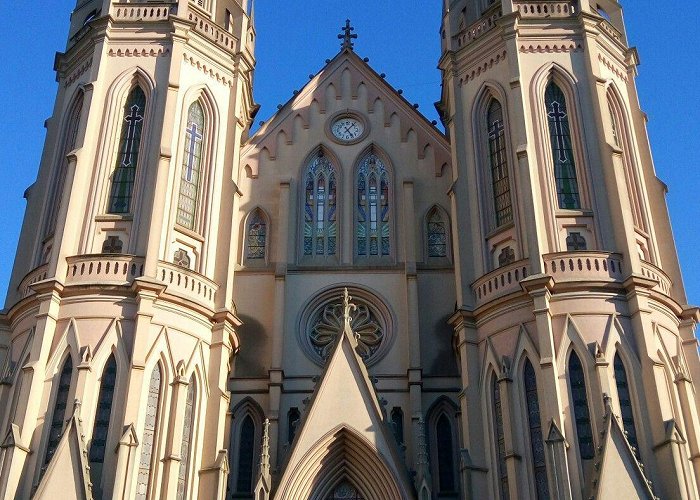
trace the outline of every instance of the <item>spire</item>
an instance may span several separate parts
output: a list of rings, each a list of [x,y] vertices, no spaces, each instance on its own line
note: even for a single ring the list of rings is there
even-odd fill
[[[338,39],[342,40],[341,47],[342,50],[348,49],[349,50],[353,50],[354,44],[353,40],[358,38],[357,34],[351,33],[356,29],[351,26],[351,22],[348,18],[344,27],[341,27],[342,33],[338,35]]]
[[[269,429],[270,425],[269,419],[265,419],[263,426],[263,434],[261,455],[260,466],[260,470],[255,490],[256,495],[256,499],[263,499],[267,500],[270,498],[271,484],[270,461]]]

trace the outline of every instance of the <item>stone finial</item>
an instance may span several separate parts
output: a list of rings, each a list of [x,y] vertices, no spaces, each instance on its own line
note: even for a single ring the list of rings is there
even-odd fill
[[[431,492],[431,486],[432,482],[430,474],[429,458],[425,433],[425,423],[421,415],[417,422],[418,429],[417,438],[418,451],[417,452],[415,485],[418,492],[420,500],[429,499],[432,497]]]
[[[357,306],[351,303],[352,298],[349,294],[347,287],[344,289],[343,298],[344,310],[343,314],[344,320],[344,328],[347,333],[352,333],[351,323],[352,321],[352,314],[357,310]]]
[[[353,40],[358,38],[357,34],[351,33],[356,29],[351,26],[351,22],[347,18],[345,26],[341,27],[342,33],[338,35],[338,39],[342,40],[341,47],[342,50],[348,49],[349,50],[353,50],[354,44]]]

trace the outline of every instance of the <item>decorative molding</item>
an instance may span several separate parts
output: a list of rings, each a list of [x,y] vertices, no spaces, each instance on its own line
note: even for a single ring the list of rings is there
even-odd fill
[[[201,71],[218,82],[230,88],[233,86],[233,78],[227,76],[222,74],[217,70],[186,53],[184,53],[183,56],[184,60],[194,67]]]
[[[598,55],[598,61],[602,64],[624,82],[628,82],[628,78],[627,74],[620,69],[615,63],[604,56],[600,52]]]
[[[81,76],[91,68],[93,60],[90,58],[77,68],[68,76],[65,79],[65,86],[68,87],[73,83]]]
[[[584,50],[582,44],[578,42],[564,42],[566,43],[542,44],[528,45],[522,44],[518,50],[522,53],[568,53],[581,52]]]
[[[507,53],[505,50],[483,61],[476,66],[468,70],[466,74],[460,77],[459,84],[463,85],[474,79],[491,68],[507,58]]]
[[[157,49],[151,48],[140,48],[128,48],[124,49],[120,48],[115,49],[111,47],[107,53],[111,57],[160,57],[168,55],[170,53],[170,49],[161,47]]]

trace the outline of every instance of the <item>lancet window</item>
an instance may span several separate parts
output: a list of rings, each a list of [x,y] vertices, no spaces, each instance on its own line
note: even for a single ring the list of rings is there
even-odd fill
[[[428,258],[444,258],[448,256],[448,228],[449,223],[444,215],[438,207],[433,207],[428,214],[426,218],[427,243],[428,247]]]
[[[305,179],[304,202],[303,253],[306,258],[330,256],[335,256],[337,251],[337,196],[336,192],[337,188],[336,171],[330,160],[321,152],[311,160],[306,170]]]
[[[554,173],[557,194],[558,206],[562,209],[581,209],[581,203],[577,174],[576,163],[566,98],[560,87],[554,82],[550,82],[545,91],[545,103],[553,161]]]
[[[358,256],[374,258],[390,256],[390,239],[391,235],[390,226],[389,175],[387,168],[379,157],[372,153],[362,160],[359,166],[357,174],[357,191],[356,250]]]
[[[181,459],[178,476],[177,493],[177,500],[184,500],[187,496],[187,489],[189,477],[190,462],[192,454],[195,415],[197,390],[195,378],[193,374],[189,382],[186,399],[181,449],[180,454]]]
[[[505,445],[505,436],[503,418],[501,394],[499,383],[496,377],[493,377],[492,393],[493,401],[494,430],[495,440],[495,444],[497,455],[497,469],[499,477],[499,490],[501,499],[509,499],[509,488],[507,468],[506,464]]]
[[[146,414],[142,439],[137,483],[136,500],[145,500],[148,496],[151,476],[155,461],[154,452],[157,448],[156,442],[157,432],[160,415],[159,407],[160,405],[162,382],[162,375],[160,365],[156,364],[152,372],[149,385],[146,407]]]
[[[491,99],[487,112],[487,127],[492,198],[496,228],[512,222],[513,218],[513,210],[511,196],[509,176],[508,155],[506,143],[503,110],[501,103],[495,99]]]
[[[437,420],[435,430],[436,434],[437,454],[438,485],[440,494],[454,494],[456,490],[454,464],[453,434],[451,421],[444,412]]]
[[[204,111],[200,102],[195,102],[189,107],[186,127],[184,132],[185,136],[181,177],[177,209],[177,223],[181,226],[193,230],[196,226],[203,172],[203,146],[205,139],[205,122]]]
[[[61,438],[66,420],[66,413],[72,377],[73,365],[70,354],[65,361],[58,379],[58,387],[56,393],[54,407],[52,414],[48,443],[44,464],[48,465],[57,448]]]
[[[638,444],[635,424],[630,393],[630,388],[627,377],[626,370],[619,353],[616,353],[614,360],[614,374],[620,407],[620,411],[622,419],[623,428],[627,434],[628,443],[636,449],[638,448]]]
[[[594,456],[594,445],[588,401],[584,370],[579,357],[575,352],[572,352],[569,361],[569,381],[571,389],[573,411],[580,455],[583,460],[591,460]]]
[[[249,260],[264,260],[266,257],[266,250],[268,231],[267,219],[261,209],[257,208],[248,217],[246,228],[246,258]]]
[[[543,434],[542,430],[540,412],[536,375],[533,367],[530,361],[526,359],[523,373],[525,396],[525,400],[527,408],[529,435],[532,460],[535,482],[535,488],[538,500],[546,500],[550,498],[549,494],[548,485]]]
[[[114,355],[111,355],[107,361],[104,368],[101,380],[90,449],[89,460],[91,464],[97,463],[102,464],[104,460],[112,408],[112,404],[114,396],[117,372],[117,365]]]
[[[146,97],[142,89],[138,85],[131,90],[128,96],[122,113],[121,126],[117,151],[116,163],[114,168],[108,206],[108,212],[114,214],[125,214],[131,212],[131,208],[139,158],[139,152],[145,115]]]
[[[238,462],[238,471],[236,483],[236,492],[241,493],[248,494],[252,492],[253,486],[254,459],[255,453],[255,423],[250,415],[246,415],[240,427],[239,439]]]
[[[391,420],[392,428],[397,444],[402,445],[404,444],[404,417],[402,409],[399,407],[393,407],[391,414]]]

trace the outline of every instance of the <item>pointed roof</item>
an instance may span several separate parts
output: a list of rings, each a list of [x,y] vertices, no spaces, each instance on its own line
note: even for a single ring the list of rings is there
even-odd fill
[[[357,344],[349,322],[350,308],[354,307],[346,296],[346,327],[339,337],[333,353],[316,388],[292,445],[275,498],[309,498],[312,494],[326,497],[342,480],[348,480],[367,498],[381,498],[386,500],[415,499],[415,493],[392,434],[385,422],[381,406],[364,364],[356,351]]]

